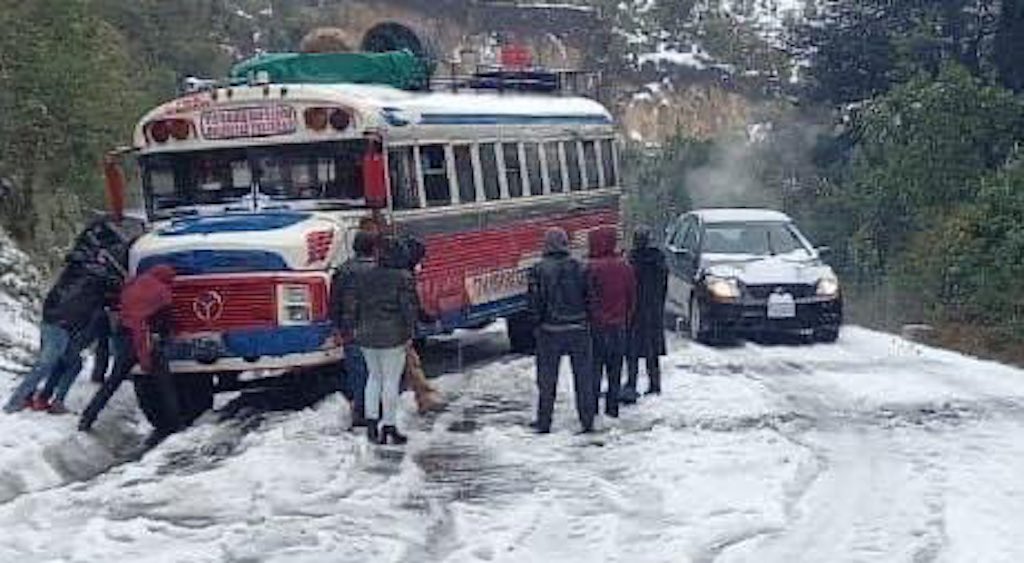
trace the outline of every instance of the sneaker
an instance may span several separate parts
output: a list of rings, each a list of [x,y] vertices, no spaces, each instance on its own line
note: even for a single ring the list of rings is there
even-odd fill
[[[352,414],[351,428],[367,427],[367,421],[364,415],[361,411],[354,410]]]
[[[68,414],[70,411],[64,406],[62,402],[58,401],[54,401],[49,407],[46,411],[50,414],[55,415],[61,415]]]
[[[31,399],[28,404],[27,407],[34,411],[40,412],[49,411],[51,407],[49,401],[41,397],[36,396]]]
[[[620,398],[620,403],[624,404],[631,405],[636,403],[638,398],[637,393],[634,389],[627,388],[622,391]]]

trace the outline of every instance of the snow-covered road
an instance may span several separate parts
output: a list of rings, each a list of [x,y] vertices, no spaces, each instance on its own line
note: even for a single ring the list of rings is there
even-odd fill
[[[409,396],[402,419],[412,438],[406,450],[369,447],[360,435],[347,432],[347,406],[337,397],[300,412],[266,412],[219,421],[212,415],[136,460],[124,461],[145,427],[132,412],[130,393],[122,393],[95,436],[74,435],[72,418],[30,414],[0,417],[0,561],[277,562],[675,561],[1024,561],[1024,545],[1017,541],[1024,517],[1024,371],[915,345],[888,335],[850,327],[837,345],[805,347],[747,345],[730,349],[708,349],[672,337],[662,397],[645,399],[595,436],[576,436],[569,377],[563,377],[553,435],[537,437],[528,430],[535,391],[530,358],[501,357],[439,380],[451,402],[446,411],[422,420],[412,415]],[[0,392],[6,393],[15,380],[0,366]],[[80,404],[89,390],[83,383],[71,405]]]

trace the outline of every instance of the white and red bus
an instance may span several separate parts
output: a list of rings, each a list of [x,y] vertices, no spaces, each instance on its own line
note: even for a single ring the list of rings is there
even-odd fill
[[[552,226],[565,227],[582,253],[588,230],[619,223],[620,192],[614,123],[607,109],[591,99],[556,94],[469,90],[442,93],[404,90],[384,85],[333,83],[279,83],[265,80],[211,87],[168,102],[147,113],[136,126],[134,141],[148,230],[131,249],[130,270],[137,274],[158,264],[171,264],[179,273],[174,289],[173,340],[168,349],[170,372],[198,410],[209,406],[214,391],[234,384],[241,373],[271,374],[337,364],[343,349],[330,324],[327,307],[332,273],[349,257],[353,234],[369,220],[385,231],[419,236],[428,249],[417,278],[422,307],[436,322],[422,327],[423,335],[481,325],[506,317],[514,347],[525,346],[529,330],[521,314],[525,310],[526,269],[540,257],[543,231]],[[108,179],[119,176],[108,166]]]

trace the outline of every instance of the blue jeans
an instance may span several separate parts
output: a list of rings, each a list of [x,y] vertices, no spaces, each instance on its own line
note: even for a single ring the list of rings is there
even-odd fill
[[[5,412],[11,413],[22,409],[35,392],[41,381],[54,375],[67,355],[71,339],[70,333],[62,327],[44,322],[40,327],[40,349],[39,356],[33,368],[25,377],[11,396],[4,408]]]
[[[48,400],[52,397],[57,402],[63,403],[71,387],[76,380],[82,369],[81,353],[93,343],[99,335],[102,327],[100,323],[107,323],[107,315],[103,312],[96,315],[89,324],[76,334],[72,335],[63,358],[56,369],[52,373],[48,379],[40,396]],[[104,336],[107,331],[103,330]]]
[[[364,396],[368,373],[365,358],[361,348],[355,345],[349,344],[344,347],[344,366],[345,374],[342,388],[345,395],[353,402],[353,411],[360,415],[364,415]]]

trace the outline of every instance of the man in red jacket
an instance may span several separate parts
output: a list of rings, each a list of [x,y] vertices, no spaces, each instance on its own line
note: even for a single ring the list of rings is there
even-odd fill
[[[168,311],[172,302],[172,285],[176,272],[171,266],[159,265],[136,277],[126,284],[120,295],[119,327],[115,339],[115,361],[111,375],[93,397],[83,413],[79,423],[79,430],[88,431],[100,412],[123,381],[128,378],[136,362],[144,373],[151,373],[153,369],[152,361],[151,324]]]
[[[589,311],[595,370],[593,400],[596,413],[602,382],[606,374],[608,381],[605,408],[606,416],[618,418],[622,370],[627,341],[627,328],[634,310],[636,281],[632,267],[616,252],[617,232],[613,226],[599,228],[589,233],[590,260],[587,266],[587,277],[590,290]]]

